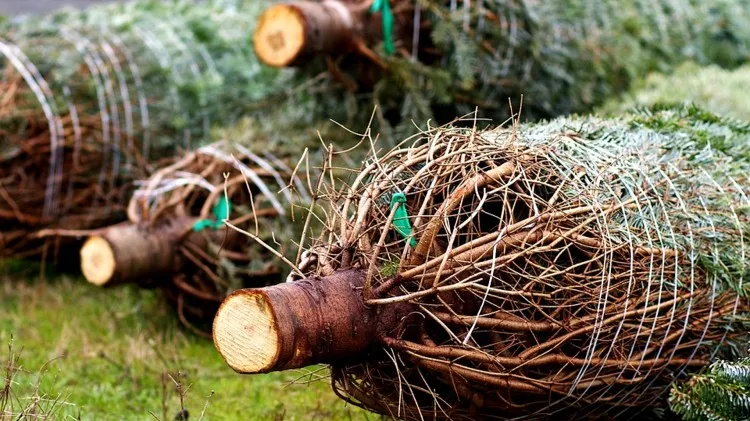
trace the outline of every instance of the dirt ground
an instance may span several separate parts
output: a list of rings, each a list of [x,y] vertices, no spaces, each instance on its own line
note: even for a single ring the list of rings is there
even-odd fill
[[[0,13],[13,16],[23,14],[38,13],[42,13],[66,6],[84,7],[89,5],[114,0],[0,0]]]

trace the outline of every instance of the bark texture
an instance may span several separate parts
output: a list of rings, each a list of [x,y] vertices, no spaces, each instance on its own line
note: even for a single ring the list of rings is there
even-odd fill
[[[141,282],[159,275],[171,273],[179,268],[178,245],[191,231],[195,218],[178,218],[154,227],[146,227],[135,224],[120,224],[106,229],[98,235],[90,237],[81,249],[81,269],[88,281],[96,285],[107,286],[131,282]]]
[[[410,305],[384,306],[366,306],[362,294],[364,272],[356,270],[347,270],[322,278],[315,277],[265,288],[240,290],[230,295],[220,309],[214,322],[214,339],[216,347],[231,367],[241,373],[260,373],[297,368],[324,363],[334,363],[339,364],[364,359],[368,350],[399,327],[401,320],[409,312]]]

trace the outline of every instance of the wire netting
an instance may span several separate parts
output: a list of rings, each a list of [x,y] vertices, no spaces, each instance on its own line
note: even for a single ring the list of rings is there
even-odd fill
[[[382,105],[398,111],[403,118],[402,133],[410,133],[411,122],[436,118],[441,124],[479,108],[481,115],[500,122],[508,116],[508,100],[518,104],[523,94],[524,119],[537,119],[584,112],[626,90],[632,82],[654,71],[668,72],[687,59],[703,64],[713,63],[723,67],[735,67],[750,58],[750,4],[740,0],[705,1],[695,0],[622,1],[602,0],[549,1],[541,0],[398,0],[391,3],[397,21],[396,54],[386,60],[389,66],[382,81],[375,86],[375,96]]]
[[[263,68],[253,54],[251,39],[255,19],[267,3],[235,0],[216,0],[197,4],[186,1],[161,2],[143,1],[92,8],[86,11],[69,11],[7,24],[0,45],[0,83],[3,93],[0,108],[0,239],[2,254],[22,257],[38,253],[44,244],[37,239],[41,228],[59,228],[67,231],[94,228],[122,219],[132,180],[147,176],[157,162],[210,141],[213,127],[223,126],[269,106],[273,95],[283,94],[293,73]]]
[[[304,273],[324,276],[354,267],[367,272],[363,297],[372,306],[411,305],[412,311],[399,328],[378,339],[382,347],[361,358],[364,363],[332,366],[334,388],[343,398],[370,409],[404,419],[541,419],[579,416],[629,418],[665,406],[670,384],[687,372],[700,371],[716,358],[747,352],[748,295],[749,171],[750,126],[689,106],[610,120],[588,117],[558,119],[547,123],[483,130],[450,126],[430,129],[383,154],[371,156],[351,185],[340,190],[330,185],[319,192],[328,199],[326,226],[299,266]]]
[[[195,332],[204,336],[210,333],[214,314],[227,294],[235,289],[264,286],[280,282],[286,274],[280,258],[295,251],[281,239],[292,238],[299,229],[294,213],[300,211],[292,204],[309,202],[308,186],[303,182],[303,174],[296,174],[285,158],[278,157],[267,151],[255,153],[244,145],[223,142],[204,146],[155,172],[151,179],[140,181],[128,206],[129,221],[137,226],[147,235],[158,235],[164,227],[179,225],[181,230],[173,245],[180,269],[141,280],[141,285],[159,288],[174,306],[182,323]]]

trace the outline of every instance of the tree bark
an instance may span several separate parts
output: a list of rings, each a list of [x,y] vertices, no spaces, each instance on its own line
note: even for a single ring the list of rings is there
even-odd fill
[[[153,227],[146,227],[128,223],[116,225],[105,229],[99,234],[89,237],[81,249],[81,268],[85,278],[91,283],[100,286],[112,286],[118,284],[132,282],[141,282],[156,276],[169,273],[179,269],[178,245],[191,231],[196,218],[177,218]]]
[[[362,30],[363,13],[339,0],[324,0],[320,2],[306,1],[296,1],[274,5],[265,11],[260,18],[254,34],[254,47],[258,58],[269,66],[284,67],[299,64],[318,54],[337,54],[344,53],[352,49]]]
[[[215,318],[213,331],[215,346],[231,368],[240,373],[263,373],[303,367],[316,364],[350,362],[365,358],[367,350],[381,343],[383,338],[391,336],[411,309],[409,304],[386,306],[366,306],[363,297],[364,272],[359,270],[347,270],[322,278],[308,278],[300,281],[258,289],[247,289],[234,292],[224,301]]]

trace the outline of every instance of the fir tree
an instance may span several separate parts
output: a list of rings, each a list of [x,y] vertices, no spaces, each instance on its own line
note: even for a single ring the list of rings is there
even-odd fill
[[[357,81],[345,85],[372,94],[372,100],[383,108],[384,121],[400,124],[403,131],[413,131],[412,122],[433,118],[445,122],[479,109],[481,115],[501,122],[509,115],[508,98],[517,104],[523,94],[523,118],[533,119],[585,112],[629,88],[631,82],[652,71],[669,71],[681,62],[693,60],[701,64],[715,63],[724,67],[734,67],[748,59],[750,4],[739,0],[704,1],[692,0],[573,0],[569,1],[537,0],[389,0],[389,9],[381,8],[377,14],[362,13],[364,1],[341,0],[358,23],[349,35],[356,47],[343,47],[341,42],[328,43],[315,50],[315,34],[323,34],[320,38],[341,39],[341,25],[320,25],[310,36],[301,55],[274,65],[301,65],[312,74],[331,67],[331,60],[308,60],[316,55],[337,57],[332,79]],[[378,28],[385,26],[387,10],[393,11],[393,41]],[[257,41],[255,45],[261,59],[274,49]],[[362,43],[374,50],[378,58],[373,59],[372,51],[363,53]],[[313,8],[316,2],[307,2],[306,8]],[[278,22],[268,28],[280,28]]]
[[[253,51],[252,34],[256,19],[269,2],[244,0],[214,0],[203,2],[142,0],[133,2],[109,4],[84,10],[69,9],[46,16],[16,19],[3,25],[0,40],[0,92],[6,93],[0,108],[0,178],[4,193],[0,199],[0,256],[28,257],[43,251],[36,231],[50,229],[80,230],[94,228],[120,221],[125,217],[124,206],[136,180],[147,178],[157,162],[216,139],[217,132],[246,117],[256,130],[275,144],[297,142],[296,147],[320,144],[315,129],[324,130],[333,125],[326,120],[331,117],[344,124],[352,108],[340,96],[326,94],[329,87],[321,78],[298,77],[294,70],[268,68],[258,61]],[[256,140],[244,138],[246,145]]]
[[[718,361],[710,366],[706,374],[696,375],[686,382],[675,384],[672,389],[670,399],[670,407],[674,412],[682,417],[684,421],[738,421],[750,419],[750,356],[733,362],[725,361]]]
[[[715,115],[692,105],[637,113],[616,118],[574,117],[486,130],[451,126],[434,128],[390,151],[374,151],[348,186],[334,181],[320,188],[319,202],[327,216],[298,264],[300,282],[258,290],[238,291],[228,297],[215,319],[215,344],[230,366],[241,373],[259,373],[331,362],[334,389],[343,399],[383,414],[406,420],[573,419],[642,419],[666,409],[672,383],[687,373],[700,373],[718,359],[734,360],[747,349],[750,316],[747,247],[749,224],[750,125]],[[726,377],[747,380],[749,371],[720,366]],[[742,398],[730,394],[726,400],[736,405]],[[349,340],[355,322],[356,340]]]
[[[631,91],[623,98],[618,98],[608,101],[599,111],[609,114],[616,115],[636,107],[652,107],[658,104],[665,104],[681,102],[692,102],[715,113],[734,118],[750,121],[750,99],[746,93],[747,88],[750,84],[750,66],[746,65],[732,70],[725,69],[715,66],[702,67],[695,63],[691,62],[680,66],[673,74],[655,73],[651,74],[637,83]]]

